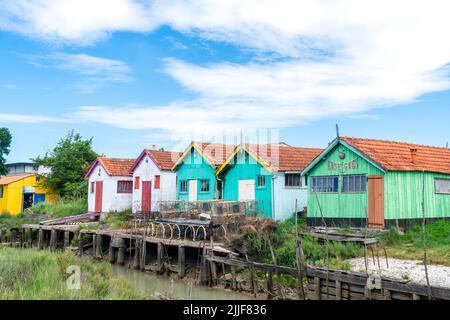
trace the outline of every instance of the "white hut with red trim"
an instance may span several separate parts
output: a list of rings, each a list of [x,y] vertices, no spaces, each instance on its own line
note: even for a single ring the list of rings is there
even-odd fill
[[[131,208],[132,202],[133,178],[130,170],[136,159],[111,158],[99,157],[94,162],[87,173],[85,177],[89,181],[88,192],[88,211],[97,213],[106,212],[120,212]]]
[[[144,149],[133,165],[130,171],[133,176],[134,184],[132,196],[132,207],[133,213],[138,212],[142,212],[159,211],[158,204],[161,201],[172,201],[176,200],[176,181],[177,177],[176,172],[171,170],[175,162],[177,161],[181,154],[180,152],[174,152],[148,149]]]

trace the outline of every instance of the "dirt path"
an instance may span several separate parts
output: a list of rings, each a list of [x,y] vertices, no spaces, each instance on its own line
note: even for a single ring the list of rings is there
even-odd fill
[[[404,279],[421,284],[426,285],[425,269],[421,261],[417,260],[404,260],[388,258],[389,269],[387,267],[385,259],[380,257],[380,268],[379,270],[377,261],[373,262],[372,258],[368,259],[368,265],[369,273],[378,273],[388,277]],[[428,272],[431,286],[450,287],[450,267],[439,265],[428,265]],[[352,270],[360,272],[365,272],[365,267],[364,258],[350,259]]]

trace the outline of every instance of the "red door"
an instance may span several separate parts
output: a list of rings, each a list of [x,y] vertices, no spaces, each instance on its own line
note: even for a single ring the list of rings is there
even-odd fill
[[[151,181],[142,181],[142,212],[146,213],[151,211]]]
[[[101,213],[102,211],[102,203],[103,185],[103,181],[98,181],[96,182],[95,193],[95,212],[97,213]]]
[[[372,175],[368,177],[368,227],[376,229],[384,229],[384,179],[383,175]]]

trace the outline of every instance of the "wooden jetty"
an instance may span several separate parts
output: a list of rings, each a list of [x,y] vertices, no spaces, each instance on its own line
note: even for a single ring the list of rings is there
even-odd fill
[[[144,271],[176,273],[182,279],[189,269],[194,270],[200,284],[213,286],[218,284],[236,290],[242,290],[256,293],[266,293],[269,298],[283,298],[274,288],[273,277],[279,274],[287,274],[296,277],[300,274],[303,279],[307,299],[320,300],[324,299],[347,300],[414,300],[435,299],[450,300],[450,289],[435,287],[430,288],[404,280],[377,276],[369,276],[363,273],[327,269],[308,266],[304,269],[261,263],[240,259],[236,253],[227,249],[222,243],[211,240],[194,241],[183,239],[168,239],[146,235],[145,228],[139,229],[106,230],[88,229],[97,224],[92,222],[75,225],[58,225],[24,224],[20,235],[16,234],[11,242],[18,247],[27,247],[36,246],[40,249],[59,250],[74,249],[80,256],[88,255],[95,259],[105,260]],[[267,279],[262,286],[255,278],[256,271],[263,271]],[[250,270],[250,280],[238,280],[238,273],[243,270]],[[78,248],[69,247],[77,232],[78,234]]]

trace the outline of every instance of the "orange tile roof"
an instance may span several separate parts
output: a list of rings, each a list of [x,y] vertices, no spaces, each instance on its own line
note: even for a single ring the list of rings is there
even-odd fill
[[[439,173],[450,174],[450,149],[443,147],[437,147],[401,142],[387,141],[383,140],[367,139],[348,137],[340,137],[341,139],[366,155],[376,163],[387,170],[392,171],[422,171]]]
[[[24,174],[20,174],[8,176],[6,176],[0,179],[0,185],[7,185],[15,182],[26,178],[37,174],[33,173],[26,173]]]
[[[257,160],[263,163],[273,171],[301,171],[325,149],[316,148],[298,147],[294,147],[283,144],[246,144],[245,147],[251,154],[257,158]]]
[[[136,159],[114,158],[99,157],[96,160],[88,171],[85,177],[89,177],[96,165],[99,163],[103,166],[107,173],[111,176],[132,176],[130,170]]]
[[[226,160],[233,152],[236,146],[232,144],[208,143],[198,142],[193,142],[193,145],[202,151],[203,155],[207,160],[211,162],[213,166],[218,167],[223,164]]]
[[[149,155],[153,160],[156,165],[162,170],[170,170],[182,154],[181,152],[164,151],[148,149],[144,149],[144,150],[140,157],[137,159],[132,168],[131,171],[133,171],[144,157],[144,155]]]

